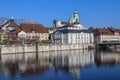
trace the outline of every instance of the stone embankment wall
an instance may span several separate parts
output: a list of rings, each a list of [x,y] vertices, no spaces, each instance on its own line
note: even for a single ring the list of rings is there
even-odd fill
[[[6,46],[8,45],[2,45],[0,49],[1,53],[2,54],[15,53],[21,53],[26,52],[24,53],[31,52],[36,52],[36,51],[40,52],[44,51],[42,52],[47,51],[52,51],[63,50],[67,50],[80,49],[86,49],[90,46],[94,47],[94,45],[92,44],[87,45],[89,44],[87,44],[83,44],[85,45],[21,45],[23,46],[19,45],[12,45]]]

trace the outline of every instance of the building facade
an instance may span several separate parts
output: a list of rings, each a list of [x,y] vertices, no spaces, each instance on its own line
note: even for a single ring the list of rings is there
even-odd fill
[[[53,34],[51,34],[52,43],[57,44],[93,44],[94,42],[94,37],[93,33],[89,30],[88,30],[85,28],[84,27],[81,23],[80,25],[78,11],[75,10],[75,11],[70,19],[66,22],[55,20],[54,21],[54,26],[56,30]]]
[[[74,29],[74,26],[72,26],[68,25],[70,26],[65,26],[60,28],[55,32],[51,35],[52,43],[57,44],[93,44],[94,42],[94,36],[92,32],[88,30],[84,30]]]
[[[0,40],[2,44],[11,44],[18,43],[18,38],[16,32],[15,34],[15,30],[16,28],[17,30],[18,26],[15,22],[13,18],[11,18],[11,19],[7,21],[7,22],[0,26]]]
[[[48,29],[46,29],[43,25],[39,24],[33,24],[23,23],[25,24],[21,24],[21,26],[17,29],[16,30],[18,34],[18,36],[20,39],[31,40],[44,41],[48,40],[49,38],[49,34]]]
[[[116,32],[118,31],[111,29],[113,28],[98,28],[93,31],[95,38],[95,43],[99,43],[110,42],[119,42],[119,32]]]
[[[2,43],[8,39],[8,35],[7,34],[4,30],[0,30],[0,43]]]

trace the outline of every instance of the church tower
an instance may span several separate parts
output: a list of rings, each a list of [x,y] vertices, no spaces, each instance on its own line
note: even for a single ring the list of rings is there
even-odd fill
[[[71,23],[79,22],[79,19],[78,12],[79,11],[75,10],[70,20],[68,21]]]

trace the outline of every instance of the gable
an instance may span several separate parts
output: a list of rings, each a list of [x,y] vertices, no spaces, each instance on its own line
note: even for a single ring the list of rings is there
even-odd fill
[[[2,28],[0,29],[6,30],[8,27],[17,28],[18,26],[14,21],[13,19],[12,19],[8,21],[0,27]]]

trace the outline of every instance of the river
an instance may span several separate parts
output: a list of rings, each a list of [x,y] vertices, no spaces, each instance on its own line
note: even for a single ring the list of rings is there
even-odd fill
[[[105,51],[87,50],[71,50],[69,51],[60,51],[48,52],[30,53],[17,53],[2,55],[0,57],[0,80],[120,80],[120,52],[116,51],[112,52],[113,51]]]

